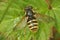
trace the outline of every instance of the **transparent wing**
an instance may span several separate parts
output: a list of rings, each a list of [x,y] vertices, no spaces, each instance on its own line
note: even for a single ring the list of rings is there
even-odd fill
[[[16,25],[13,30],[17,29],[21,29],[25,27],[26,27],[27,23],[27,17],[24,16]]]
[[[51,17],[46,15],[45,15],[37,13],[33,16],[37,17],[35,18],[40,21],[49,23],[50,22],[55,20]]]

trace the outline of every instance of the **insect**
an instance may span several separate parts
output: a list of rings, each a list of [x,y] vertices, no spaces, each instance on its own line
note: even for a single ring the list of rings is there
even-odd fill
[[[47,22],[48,23],[52,21],[54,19],[52,17],[45,15],[41,15],[43,14],[36,13],[33,11],[33,7],[32,6],[28,6],[23,10],[25,10],[25,14],[22,18],[20,22],[19,21],[15,27],[24,28],[27,24],[29,28],[32,32],[36,32],[37,31],[39,27],[38,26],[38,21]]]

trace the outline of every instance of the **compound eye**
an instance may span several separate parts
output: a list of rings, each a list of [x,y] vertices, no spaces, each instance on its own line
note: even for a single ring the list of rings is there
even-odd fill
[[[28,6],[24,8],[26,9],[24,10],[30,10],[34,8],[32,6]]]
[[[29,9],[33,9],[33,7],[32,6],[28,6]]]

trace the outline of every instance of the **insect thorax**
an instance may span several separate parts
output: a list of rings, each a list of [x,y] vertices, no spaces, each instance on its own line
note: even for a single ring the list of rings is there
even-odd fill
[[[27,15],[28,19],[27,22],[34,19],[37,19],[35,18],[33,13],[29,12]]]
[[[35,14],[32,10],[28,9],[27,11],[26,9],[26,17],[28,17],[28,18],[27,22],[31,20],[36,19],[34,16]]]

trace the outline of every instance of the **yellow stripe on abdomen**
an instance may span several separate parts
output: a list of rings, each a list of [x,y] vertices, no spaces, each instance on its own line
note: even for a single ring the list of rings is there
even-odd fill
[[[33,31],[37,31],[38,29],[38,24],[36,20],[34,19],[29,21],[28,20],[28,25],[30,30]]]

